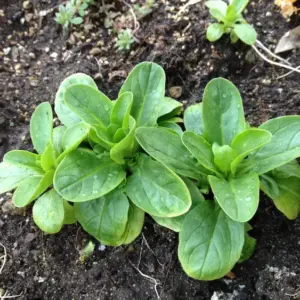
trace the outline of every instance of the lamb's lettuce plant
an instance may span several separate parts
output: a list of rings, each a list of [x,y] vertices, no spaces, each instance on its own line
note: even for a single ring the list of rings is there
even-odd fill
[[[248,4],[248,0],[231,0],[229,6],[225,1],[219,0],[210,0],[205,3],[208,8],[210,13],[212,17],[218,21],[218,23],[214,23],[209,26],[207,30],[207,39],[212,42],[213,42],[219,39],[225,34],[230,34],[230,36],[232,43],[236,43],[239,39],[246,44],[251,45],[255,43],[257,36],[257,34],[253,26],[249,25],[245,19],[243,18],[242,13]]]
[[[63,82],[56,96],[55,110],[66,127],[83,123],[91,127],[87,138],[90,149],[80,147],[67,155],[57,168],[54,178],[54,187],[61,196],[74,204],[76,218],[84,229],[103,243],[109,245],[118,245],[130,242],[140,233],[143,223],[144,211],[158,218],[177,217],[187,212],[191,205],[191,198],[190,193],[183,180],[165,165],[154,160],[144,152],[136,141],[135,132],[137,128],[151,126],[171,128],[180,132],[180,127],[175,123],[182,120],[176,116],[182,110],[182,105],[178,102],[165,96],[165,75],[163,69],[154,63],[142,63],[135,67],[126,80],[121,89],[117,101],[112,101],[97,89],[92,79],[83,74],[72,75]]]
[[[257,128],[249,126],[245,119],[241,97],[236,87],[230,82],[222,78],[211,80],[205,89],[202,103],[190,107],[186,111],[184,117],[185,125],[187,130],[181,136],[164,128],[144,127],[136,129],[136,136],[139,143],[148,154],[180,175],[198,180],[200,185],[208,183],[214,195],[214,201],[203,201],[190,211],[183,219],[179,234],[179,258],[185,271],[193,278],[204,280],[210,280],[222,277],[243,257],[249,256],[255,243],[248,235],[249,227],[247,223],[254,215],[258,207],[260,186],[274,201],[276,206],[290,218],[295,218],[299,211],[299,189],[298,185],[300,168],[295,159],[300,156],[300,116],[288,116],[276,118],[268,121]],[[186,168],[194,158],[198,163],[194,165],[194,173],[186,172]],[[201,167],[201,176],[195,173]]]

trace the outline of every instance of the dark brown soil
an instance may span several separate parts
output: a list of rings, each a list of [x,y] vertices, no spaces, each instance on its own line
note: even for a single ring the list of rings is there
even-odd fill
[[[253,124],[258,124],[270,118],[287,114],[300,114],[300,102],[299,73],[277,80],[285,71],[271,66],[256,58],[251,63],[245,58],[251,56],[250,48],[241,44],[231,45],[227,37],[212,45],[205,38],[205,29],[210,19],[202,2],[191,7],[178,22],[172,18],[183,4],[180,0],[157,1],[157,6],[151,14],[141,20],[141,27],[138,33],[140,43],[135,43],[130,52],[115,52],[113,38],[103,26],[104,14],[98,12],[98,7],[92,10],[90,22],[95,26],[84,32],[81,27],[72,30],[74,39],[68,44],[63,37],[60,26],[55,23],[53,12],[38,18],[38,12],[55,7],[60,2],[55,0],[31,0],[31,4],[27,9],[23,9],[23,0],[0,0],[0,7],[4,12],[4,16],[0,16],[0,158],[7,150],[31,148],[28,128],[30,115],[37,104],[44,101],[53,103],[56,90],[64,77],[75,72],[84,72],[94,77],[100,89],[113,99],[127,74],[136,63],[146,60],[155,61],[164,67],[167,75],[167,87],[182,86],[183,93],[179,100],[188,105],[199,101],[206,83],[214,77],[221,76],[232,80],[239,88],[243,98],[247,119]],[[128,299],[157,299],[154,282],[142,276],[133,266],[138,266],[141,272],[154,278],[158,282],[157,289],[161,299],[169,300],[192,299],[211,299],[213,294],[221,299],[273,300],[292,299],[292,295],[300,290],[300,220],[288,221],[275,209],[270,200],[262,196],[260,208],[251,223],[254,228],[252,234],[257,240],[257,248],[250,260],[234,268],[236,279],[222,279],[212,282],[200,282],[188,278],[181,269],[177,256],[177,235],[153,223],[150,217],[146,219],[143,235],[128,247],[108,248],[101,252],[98,246],[93,256],[84,264],[79,261],[79,251],[90,238],[78,225],[67,226],[57,235],[43,235],[32,222],[30,209],[24,212],[11,209],[10,194],[0,197],[0,241],[7,249],[8,257],[0,278],[0,294],[20,295],[18,299],[57,299],[61,300]],[[284,20],[271,0],[251,1],[245,18],[256,27],[261,41],[272,48],[287,29],[294,28],[299,21],[296,17],[290,22]],[[300,50],[284,54],[295,65],[300,65]],[[119,2],[116,9],[124,13],[128,8]]]

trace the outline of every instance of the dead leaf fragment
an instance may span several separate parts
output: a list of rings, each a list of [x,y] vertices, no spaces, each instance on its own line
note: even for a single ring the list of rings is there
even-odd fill
[[[275,52],[276,54],[279,53],[291,50],[296,48],[300,48],[300,26],[297,27],[291,30],[284,34],[284,35],[279,41],[276,47]]]

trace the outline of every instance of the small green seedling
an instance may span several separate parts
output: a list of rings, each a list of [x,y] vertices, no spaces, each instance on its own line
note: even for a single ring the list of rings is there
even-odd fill
[[[300,168],[295,160],[300,154],[300,116],[286,116],[273,119],[268,121],[257,128],[251,127],[245,121],[241,97],[236,87],[230,82],[222,78],[211,80],[205,89],[202,103],[191,106],[184,113],[184,123],[187,130],[180,136],[164,128],[137,128],[136,136],[139,143],[148,154],[180,175],[198,180],[200,185],[210,187],[214,195],[214,201],[203,201],[191,210],[182,220],[182,224],[179,230],[179,258],[184,269],[190,277],[202,280],[212,280],[224,276],[238,261],[246,259],[252,252],[256,242],[248,236],[249,227],[247,223],[254,215],[259,205],[259,192],[260,186],[274,201],[276,206],[290,219],[296,218],[300,210],[300,192],[299,188]],[[192,167],[192,159],[196,159],[197,163]],[[167,223],[175,222],[171,217]]]
[[[94,242],[90,241],[89,241],[86,246],[82,249],[80,251],[80,259],[79,257],[80,262],[85,263],[87,260],[88,259],[92,256],[95,249],[95,245]]]
[[[116,46],[118,51],[130,50],[131,46],[134,42],[134,40],[132,30],[127,28],[127,29],[122,30],[118,35],[118,36],[116,40]]]
[[[225,1],[219,0],[210,0],[205,3],[209,10],[212,17],[218,21],[218,23],[214,23],[209,26],[207,30],[207,39],[212,42],[213,42],[221,38],[225,33],[230,35],[232,43],[238,42],[238,38],[246,44],[252,45],[256,42],[257,34],[253,26],[249,25],[243,17],[242,14],[248,3],[248,0],[232,0],[229,6]]]
[[[92,4],[94,3],[94,0],[71,0],[64,4],[66,5],[62,4],[59,6],[59,12],[56,13],[56,16],[55,21],[63,26],[64,34],[67,35],[68,33],[69,27],[71,24],[78,25],[83,23],[83,17],[85,16],[87,8]]]

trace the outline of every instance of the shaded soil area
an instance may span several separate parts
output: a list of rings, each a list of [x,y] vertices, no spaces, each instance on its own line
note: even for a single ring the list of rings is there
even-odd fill
[[[299,73],[276,79],[286,71],[267,64],[254,56],[250,48],[240,44],[231,45],[227,37],[212,45],[205,39],[205,29],[210,20],[202,1],[192,7],[177,20],[173,18],[184,3],[178,0],[158,1],[152,13],[140,20],[140,28],[137,34],[139,42],[134,44],[130,52],[117,52],[114,47],[114,36],[104,26],[105,13],[100,4],[93,7],[84,25],[72,29],[68,41],[63,37],[61,27],[54,22],[54,12],[50,10],[58,5],[60,1],[50,0],[31,0],[28,4],[18,0],[0,0],[0,73],[0,157],[10,149],[30,149],[29,123],[30,115],[38,103],[45,101],[53,103],[56,91],[61,81],[71,73],[82,72],[92,75],[101,90],[114,99],[127,74],[136,63],[147,60],[156,62],[163,66],[166,72],[168,89],[174,86],[182,86],[182,94],[178,99],[187,106],[200,100],[205,86],[210,79],[220,76],[230,79],[240,90],[243,98],[246,116],[249,122],[256,125],[274,117],[289,114],[300,114],[300,100]],[[257,248],[250,260],[234,268],[236,279],[225,278],[211,282],[201,282],[190,279],[183,272],[177,258],[177,234],[156,225],[150,217],[146,218],[142,236],[129,246],[103,249],[98,247],[92,257],[83,264],[79,259],[79,251],[90,238],[78,225],[67,226],[57,235],[43,235],[32,222],[31,209],[21,211],[12,208],[10,193],[0,197],[0,241],[7,249],[7,260],[0,276],[0,295],[20,295],[18,299],[58,299],[62,300],[81,299],[138,299],[157,299],[156,288],[161,300],[194,299],[232,299],[274,300],[291,299],[300,289],[300,220],[288,221],[276,210],[271,202],[262,195],[259,210],[251,223],[253,227],[252,235],[257,239]],[[299,18],[294,18],[288,23],[278,12],[272,1],[250,1],[245,18],[257,28],[259,40],[272,49],[285,32],[299,24]],[[300,65],[300,50],[283,54],[295,65]],[[121,2],[115,1],[115,11],[128,15],[128,7]]]

